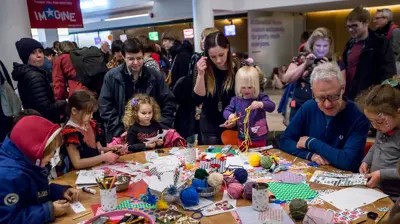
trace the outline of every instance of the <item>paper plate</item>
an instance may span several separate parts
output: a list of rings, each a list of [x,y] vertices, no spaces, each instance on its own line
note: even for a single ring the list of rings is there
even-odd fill
[[[146,223],[151,224],[155,224],[155,222],[148,214],[135,210],[120,210],[116,211],[113,211],[104,213],[100,215],[95,216],[84,223],[89,224],[90,224],[101,216],[105,216],[109,217],[111,222],[114,223],[118,223],[124,216],[127,213],[139,216],[143,216],[148,222]]]

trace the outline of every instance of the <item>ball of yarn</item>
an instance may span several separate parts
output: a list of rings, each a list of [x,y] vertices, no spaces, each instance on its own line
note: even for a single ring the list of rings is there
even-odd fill
[[[231,183],[233,184],[229,184],[227,190],[228,194],[234,199],[239,199],[241,196],[243,192],[243,185],[239,183]]]
[[[249,182],[245,184],[243,193],[243,197],[248,200],[252,200],[252,191],[253,185],[257,182]]]
[[[261,166],[265,169],[270,169],[273,164],[273,159],[271,157],[267,156],[262,156],[260,160],[260,162]]]
[[[209,185],[213,187],[217,187],[221,185],[222,185],[224,178],[222,174],[216,172],[212,172],[214,173],[211,173],[208,177],[207,181]]]
[[[180,200],[181,198],[182,203],[185,207],[189,207],[191,206],[198,205],[199,201],[199,196],[195,188],[193,187],[189,187],[181,191],[180,196]]]
[[[247,181],[248,176],[248,172],[243,168],[239,168],[234,171],[234,175],[235,179],[239,181],[242,185],[243,184]]]
[[[251,153],[248,158],[249,162],[250,165],[254,167],[256,167],[260,166],[260,161],[261,157],[260,154],[256,153]]]
[[[290,214],[295,221],[302,221],[304,218],[308,210],[307,202],[305,200],[299,199],[294,199],[290,202],[289,207]]]
[[[197,191],[201,191],[203,189],[207,187],[207,183],[206,180],[202,180],[197,178],[194,178],[192,181],[192,187],[194,187]]]
[[[194,176],[194,177],[202,180],[206,178],[208,175],[207,171],[204,169],[200,168],[196,170]]]

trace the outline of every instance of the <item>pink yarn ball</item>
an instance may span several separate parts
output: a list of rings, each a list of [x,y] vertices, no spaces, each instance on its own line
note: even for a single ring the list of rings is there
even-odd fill
[[[241,196],[243,192],[243,188],[242,184],[238,183],[232,183],[228,185],[227,191],[230,196],[234,199],[239,199]]]

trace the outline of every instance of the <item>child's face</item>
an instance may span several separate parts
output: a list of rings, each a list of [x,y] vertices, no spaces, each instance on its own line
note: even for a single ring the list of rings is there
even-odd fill
[[[88,124],[90,120],[91,120],[93,116],[93,112],[91,113],[85,113],[87,112],[80,110],[75,109],[77,108],[73,108],[72,111],[72,115],[79,123],[79,125],[84,125]]]
[[[148,125],[150,125],[153,115],[153,110],[151,105],[149,104],[141,104],[138,111],[138,116],[139,124],[147,126]]]
[[[373,127],[382,133],[385,133],[394,129],[397,125],[398,121],[392,116],[381,113],[378,114],[374,113],[371,112],[366,109],[365,108],[364,113],[369,120]]]
[[[40,162],[40,167],[44,168],[49,162],[50,164],[51,159],[55,156],[56,152],[58,153],[60,146],[59,147],[55,149],[48,155],[44,156],[42,160]]]
[[[242,86],[240,90],[240,92],[243,98],[245,99],[249,99],[254,97],[255,90],[254,87],[250,86]]]

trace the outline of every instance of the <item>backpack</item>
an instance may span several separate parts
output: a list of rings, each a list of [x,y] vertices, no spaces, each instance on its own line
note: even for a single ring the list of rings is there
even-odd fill
[[[74,50],[70,52],[70,57],[73,65],[77,73],[77,80],[80,82],[90,90],[98,92],[99,86],[108,70],[106,66],[104,55],[101,50],[94,46],[88,48],[86,47]]]
[[[169,129],[164,137],[164,147],[184,147],[186,146],[186,142],[185,139],[180,136],[178,132],[174,129]]]
[[[0,71],[0,90],[1,104],[2,110],[5,116],[10,117],[16,116],[21,110],[21,102],[15,91],[12,86],[11,80],[5,67],[3,63],[0,61],[1,68],[3,72]],[[4,74],[4,78],[3,76],[2,74]]]

